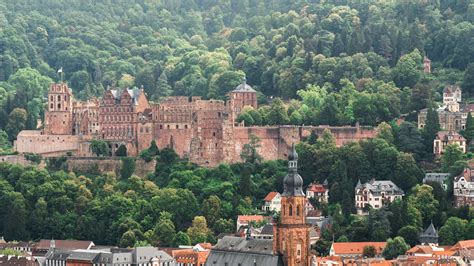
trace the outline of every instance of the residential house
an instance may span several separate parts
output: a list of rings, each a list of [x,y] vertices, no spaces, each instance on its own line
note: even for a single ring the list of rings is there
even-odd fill
[[[450,131],[441,131],[439,132],[438,132],[433,142],[433,152],[435,156],[439,156],[443,154],[445,149],[447,145],[451,145],[453,144],[457,146],[464,153],[466,152],[467,142],[465,138],[463,136],[456,132]]]
[[[426,173],[424,179],[423,177],[423,182],[424,184],[431,183],[439,183],[445,190],[447,189],[447,185],[446,182],[448,179],[450,175],[449,173]]]
[[[165,252],[154,247],[139,247],[132,249],[111,249],[110,251],[100,250],[83,250],[79,249],[75,250],[64,250],[53,248],[48,251],[46,255],[45,266],[83,266],[87,265],[96,266],[128,266],[132,265],[149,266],[175,266],[175,260]]]
[[[450,248],[450,250],[454,251],[463,250],[474,250],[474,240],[464,240],[462,241],[458,241],[455,245]]]
[[[474,171],[469,167],[464,169],[463,173],[458,176],[454,177],[453,185],[454,203],[455,207],[468,206],[474,206],[474,177],[473,179]]]
[[[369,246],[373,246],[376,252],[376,256],[380,256],[382,252],[386,245],[386,242],[333,242],[330,249],[329,256],[339,256],[345,258],[359,258],[363,256],[363,252],[365,247]]]
[[[262,206],[262,210],[268,212],[280,212],[281,208],[281,197],[280,193],[276,192],[269,192],[265,198],[264,199],[264,205]]]
[[[13,256],[9,255],[9,256],[4,255],[0,255],[0,265],[5,266],[39,266],[39,264],[33,257],[29,256],[23,256],[17,257],[19,256]]]
[[[248,227],[250,223],[254,222],[256,223],[265,222],[270,222],[272,218],[268,216],[258,215],[240,215],[237,217],[236,228],[237,230],[235,231],[239,231],[242,227],[246,228]]]
[[[171,255],[176,262],[176,266],[203,266],[205,263],[210,252],[210,248],[213,247],[208,243],[202,243],[200,244],[196,244],[195,246],[175,249],[176,248],[169,248],[163,249],[170,255]]]
[[[397,186],[393,182],[388,180],[378,181],[373,179],[365,184],[361,184],[360,179],[355,189],[355,202],[358,214],[366,214],[369,206],[375,209],[378,209],[392,202],[397,199],[402,199],[404,192]]]
[[[327,185],[327,181],[325,181],[325,183],[326,185],[322,184],[312,183],[308,186],[306,190],[306,194],[307,198],[314,198],[319,202],[328,202],[328,195],[329,189],[328,191]]]

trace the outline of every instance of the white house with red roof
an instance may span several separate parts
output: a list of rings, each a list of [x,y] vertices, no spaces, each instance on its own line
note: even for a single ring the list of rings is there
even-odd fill
[[[271,222],[272,218],[268,216],[258,215],[239,215],[237,218],[236,227],[238,232],[241,228],[242,227],[247,228],[250,223],[252,222],[259,223],[263,221]]]
[[[373,246],[375,248],[376,256],[380,256],[382,252],[386,245],[386,242],[333,242],[329,254],[331,256],[339,256],[345,258],[359,258],[363,256],[363,252],[365,247],[369,246]]]
[[[467,142],[465,138],[463,136],[456,132],[452,131],[439,131],[436,136],[434,140],[433,147],[433,153],[437,156],[439,156],[444,153],[444,151],[447,145],[449,145],[454,144],[458,146],[460,150],[464,153],[466,153],[466,148]]]
[[[280,212],[281,208],[281,196],[279,192],[269,192],[265,198],[264,199],[264,205],[262,206],[262,210],[268,212],[272,212],[272,211],[276,212]]]
[[[314,198],[319,202],[328,202],[328,194],[329,190],[327,189],[327,185],[319,184],[315,183],[311,183],[307,188],[306,193],[306,197],[309,198]]]

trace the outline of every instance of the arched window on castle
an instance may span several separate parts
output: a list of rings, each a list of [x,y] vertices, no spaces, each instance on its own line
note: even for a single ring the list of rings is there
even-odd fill
[[[293,212],[292,213],[293,209],[291,204],[289,207],[289,216],[292,216]]]
[[[298,205],[296,209],[296,216],[300,216],[300,206]]]

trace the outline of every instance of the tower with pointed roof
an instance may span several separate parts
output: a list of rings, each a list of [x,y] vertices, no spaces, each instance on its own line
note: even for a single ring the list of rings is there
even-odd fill
[[[251,86],[247,84],[246,78],[244,77],[241,84],[238,85],[234,90],[229,93],[230,103],[231,109],[234,119],[236,119],[246,105],[256,109],[258,108],[257,99],[257,93]]]
[[[275,252],[283,257],[284,265],[291,266],[305,266],[309,265],[310,259],[310,248],[309,233],[310,225],[306,224],[306,217],[304,209],[306,201],[306,197],[303,191],[303,178],[298,174],[297,167],[298,156],[293,143],[291,151],[288,156],[288,172],[283,181],[284,189],[281,198],[281,206],[280,221],[277,222],[274,229],[274,240],[273,244]]]
[[[439,236],[432,222],[431,223],[428,227],[424,232],[420,234],[419,239],[419,240],[422,244],[423,245],[438,245],[438,242]]]

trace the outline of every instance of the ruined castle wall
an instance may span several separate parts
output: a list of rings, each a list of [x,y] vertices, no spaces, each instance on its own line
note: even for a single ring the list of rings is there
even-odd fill
[[[84,173],[98,171],[98,173],[103,174],[109,172],[115,172],[118,176],[122,165],[122,161],[121,158],[108,158],[86,157],[67,157],[67,169],[70,171],[76,171]],[[136,169],[134,173],[135,175],[143,177],[149,173],[153,173],[155,169],[156,161],[154,160],[148,163],[140,159],[136,159]]]
[[[235,127],[234,132],[235,152],[232,159],[235,162],[241,161],[240,155],[242,152],[244,145],[250,143],[250,138],[252,134],[260,139],[260,147],[258,150],[259,154],[266,160],[273,160],[278,159],[279,149],[279,127]]]
[[[63,154],[69,151],[76,153],[79,149],[80,138],[76,135],[42,135],[40,131],[29,130],[25,130],[20,132],[15,143],[15,147],[17,152],[22,153],[34,153],[41,154],[45,156],[54,156],[59,154]]]
[[[193,135],[193,131],[189,125],[186,129],[183,124],[175,124],[169,124],[170,128],[165,127],[164,129],[160,129],[159,126],[155,126],[155,129],[153,138],[157,145],[160,150],[164,148],[169,147],[173,148],[177,154],[181,157],[188,157],[190,152],[190,148],[191,140]],[[178,129],[175,127],[178,126]]]

